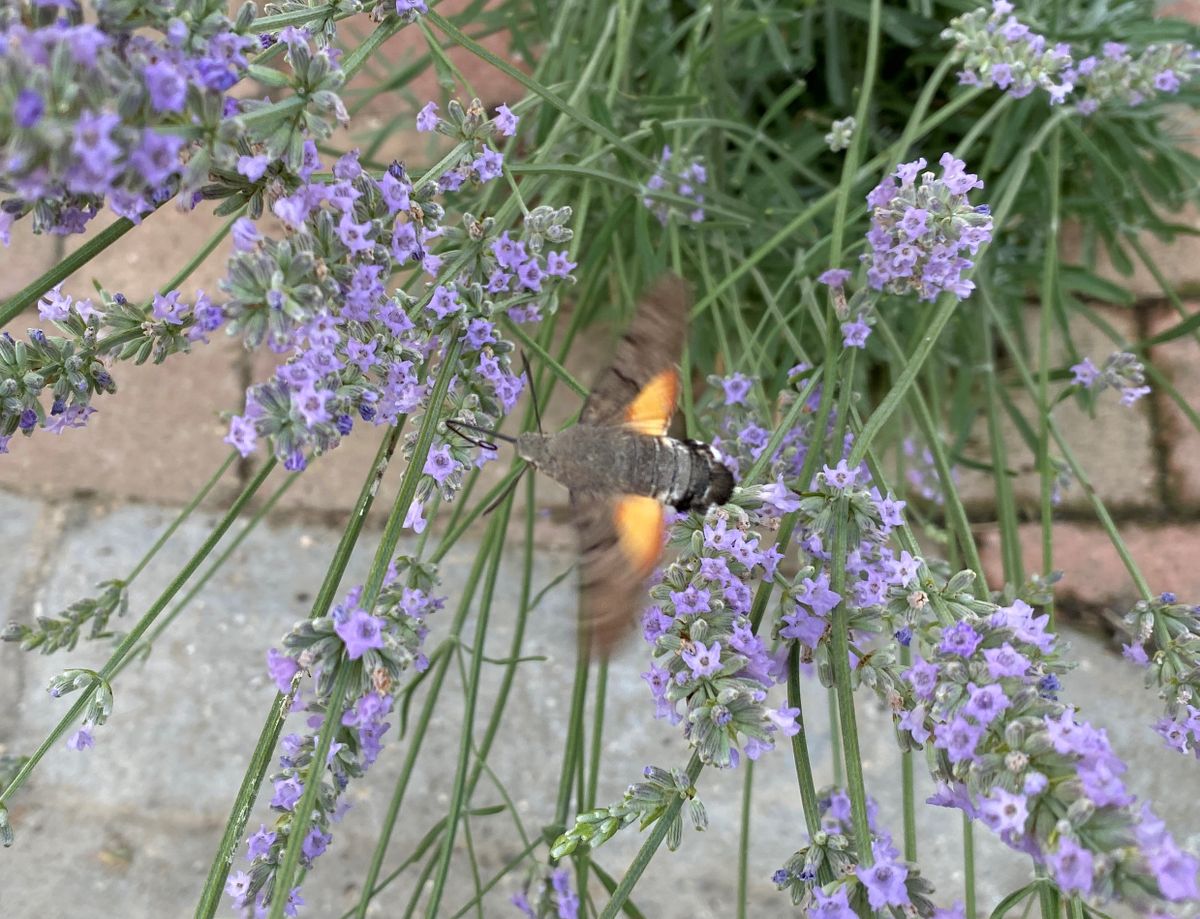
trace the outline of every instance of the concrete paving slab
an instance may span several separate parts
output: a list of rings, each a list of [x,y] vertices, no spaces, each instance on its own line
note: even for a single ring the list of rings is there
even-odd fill
[[[5,851],[0,876],[4,883],[3,914],[21,919],[70,915],[81,919],[179,917],[191,915],[211,859],[220,828],[212,817],[154,811],[137,806],[118,808],[98,804],[92,795],[71,795],[56,789],[52,796],[38,802],[38,793],[28,795],[11,809],[11,817],[21,828],[16,847]],[[230,917],[233,912],[223,911],[219,915]]]
[[[337,535],[319,527],[290,525],[257,532],[195,607],[179,619],[145,664],[134,665],[117,681],[115,715],[85,755],[56,747],[16,802],[17,846],[4,854],[6,917],[57,915],[142,917],[188,915],[272,692],[263,669],[263,651],[297,618],[304,615]],[[575,597],[570,579],[549,592],[531,616],[523,654],[547,659],[523,662],[489,764],[512,798],[527,835],[551,821],[573,673]],[[1162,790],[1189,788],[1194,763],[1163,754],[1149,727],[1160,709],[1157,699],[1140,689],[1141,672],[1113,660],[1093,638],[1071,635],[1084,665],[1067,679],[1067,696],[1080,701],[1087,716],[1108,729],[1118,751],[1130,761],[1129,783],[1140,793],[1158,792],[1160,812],[1178,834],[1200,825],[1200,801]],[[648,916],[725,917],[733,913],[742,772],[708,772],[698,784],[712,821],[709,833],[687,833],[681,852],[656,857],[634,898]],[[646,764],[682,766],[688,753],[675,728],[653,719],[649,697],[638,675],[648,662],[635,639],[610,666],[598,801],[617,800]],[[308,916],[335,916],[351,905],[409,744],[396,727],[377,766],[348,793],[355,805],[337,829],[335,842],[305,883]],[[87,592],[94,581],[126,571],[172,512],[128,507],[98,512],[64,538],[62,556],[74,559],[39,594],[48,610]],[[803,826],[790,758],[781,750],[756,765],[751,840],[750,915],[774,915],[791,910],[768,878],[801,843]],[[451,667],[425,746],[419,756],[385,866],[397,864],[447,808],[464,712],[457,663]],[[881,819],[897,833],[900,826],[899,782],[890,718],[864,693],[858,705],[868,787],[880,803]],[[25,658],[29,675],[16,706],[15,736],[21,748],[36,743],[65,707],[44,695],[45,679],[66,665],[96,665],[105,649],[85,647],[67,658]],[[922,868],[947,904],[962,892],[958,814],[922,806],[919,810]],[[982,908],[1029,877],[1026,863],[982,831],[976,832]],[[521,544],[511,544],[501,571],[487,643],[488,656],[507,657],[519,587]],[[472,820],[472,840],[485,881],[523,846],[510,813]],[[135,587],[134,612],[142,609],[203,538],[208,520],[191,522]],[[826,691],[809,682],[803,693],[818,783],[831,781]],[[464,540],[442,563],[452,607],[432,623],[431,645],[443,637],[476,545]],[[462,833],[441,914],[449,915],[474,894]],[[644,838],[630,828],[598,852],[601,865],[619,877]],[[570,554],[542,550],[535,557],[533,583],[538,590],[574,562]],[[417,872],[409,871],[378,901],[372,915],[394,916],[407,901]],[[495,698],[500,668],[487,664],[473,734],[479,741]],[[507,898],[520,886],[520,871],[486,895],[484,915],[510,915]],[[476,806],[500,802],[502,797],[486,775],[471,802]],[[368,554],[357,556],[346,587],[361,579]],[[251,817],[251,828],[268,817],[262,800]],[[51,866],[70,863],[69,880]],[[474,636],[473,613],[463,635]],[[932,790],[922,777],[920,796]]]
[[[55,751],[39,771],[39,781],[65,785],[82,783],[78,793],[94,793],[113,804],[179,808],[189,811],[224,802],[228,784],[242,767],[241,756],[274,695],[263,670],[264,652],[299,618],[305,616],[337,539],[333,533],[293,526],[281,539],[265,529],[251,536],[226,569],[164,637],[144,664],[133,663],[117,681],[115,719],[102,732],[86,775],[79,770],[80,760],[67,750]],[[38,597],[35,609],[52,613],[77,598],[93,594],[93,584],[107,577],[124,577],[174,517],[174,510],[128,506],[109,511],[100,507],[88,522],[65,536],[60,551],[65,558],[88,560],[57,572]],[[50,700],[44,689],[50,677],[68,665],[98,668],[109,657],[110,646],[83,642],[71,656],[28,657],[25,693],[17,708],[22,737],[44,735],[66,709],[62,701]],[[129,617],[112,624],[125,631],[132,626],[206,537],[215,518],[189,520],[132,586]],[[185,781],[161,764],[182,762],[195,771]],[[163,699],[173,700],[169,717]]]
[[[37,562],[39,524],[45,516],[42,506],[37,502],[21,497],[0,492],[0,557],[3,561],[5,576],[0,579],[0,629],[11,618],[22,613],[31,587],[34,582],[34,572],[30,570]],[[17,697],[24,674],[24,661],[20,655],[10,653],[5,665],[0,665],[0,700],[11,700]],[[7,752],[7,743],[12,740],[11,724],[6,725],[0,718],[0,753]]]

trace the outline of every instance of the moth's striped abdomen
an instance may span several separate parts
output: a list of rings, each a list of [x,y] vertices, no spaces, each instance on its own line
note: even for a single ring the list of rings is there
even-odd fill
[[[637,436],[633,450],[627,454],[628,460],[624,465],[626,476],[616,489],[620,493],[647,495],[680,511],[702,511],[715,504],[725,504],[733,489],[732,473],[720,462],[717,452],[711,445],[695,440],[680,441],[673,438]]]
[[[673,473],[670,489],[659,499],[683,512],[694,510],[702,511],[715,504],[719,505],[727,502],[732,492],[734,484],[732,473],[720,460],[715,449],[709,444],[693,440],[677,441],[667,438],[661,438],[668,441],[677,458],[676,469]],[[684,467],[687,472],[686,479],[677,472]]]

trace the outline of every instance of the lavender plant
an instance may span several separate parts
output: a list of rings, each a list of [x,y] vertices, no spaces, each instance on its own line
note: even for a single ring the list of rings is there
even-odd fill
[[[1155,361],[1155,345],[1195,335],[1191,319],[1129,342],[1082,297],[1121,289],[1086,266],[1060,264],[1059,227],[1075,218],[1120,268],[1135,257],[1163,278],[1133,229],[1179,232],[1162,214],[1194,193],[1198,169],[1167,127],[1168,107],[1195,103],[1192,32],[1150,17],[1149,3],[962,8],[823,5],[801,14],[729,6],[470,4],[454,15],[414,0],[246,5],[233,14],[208,0],[21,2],[0,10],[0,243],[87,234],[81,247],[0,307],[0,453],[36,452],[49,434],[88,443],[87,419],[121,397],[122,362],[174,365],[225,336],[275,359],[226,413],[228,458],[138,563],[52,615],[16,610],[3,653],[107,653],[99,666],[63,665],[48,694],[73,701],[46,738],[0,760],[0,841],[20,858],[22,814],[8,803],[39,792],[29,779],[66,745],[81,772],[122,716],[128,664],[144,659],[280,496],[357,430],[383,436],[308,614],[261,656],[277,691],[201,887],[196,915],[366,914],[407,884],[410,915],[638,916],[647,867],[665,841],[681,879],[708,871],[687,827],[735,842],[737,871],[714,876],[713,910],[739,916],[785,912],[824,917],[1003,915],[1027,896],[1043,918],[1101,916],[1111,907],[1180,918],[1199,901],[1197,854],[1172,791],[1157,795],[1100,725],[1104,699],[1066,703],[1076,661],[1058,626],[1053,523],[1064,483],[1078,481],[1136,590],[1125,653],[1166,706],[1146,740],[1200,756],[1200,631],[1194,599],[1152,592],[1058,422],[1067,398],[1115,389],[1132,413],[1168,397],[1200,419]],[[529,648],[548,639],[532,563],[543,495],[531,476],[519,507],[512,496],[520,471],[482,431],[541,424],[539,407],[588,394],[566,366],[572,343],[624,322],[638,289],[668,268],[693,279],[697,295],[682,373],[681,424],[714,447],[739,482],[727,505],[669,517],[666,551],[625,656],[642,678],[635,691],[613,683],[620,662],[591,661],[581,641],[571,685]],[[161,207],[223,221],[211,244],[142,299],[71,276],[124,233],[143,236]],[[218,482],[240,466],[241,492],[161,593],[147,605],[134,582]],[[557,787],[514,786],[496,765],[506,753],[544,760],[560,752],[528,748],[543,710],[516,712],[514,689],[552,702],[565,721]],[[345,843],[389,756],[402,763],[373,853],[334,886],[320,856]],[[1002,415],[1035,453],[1043,572],[1025,572]],[[781,767],[799,807],[768,863],[749,858],[757,778]],[[917,834],[918,770],[937,784],[928,804],[961,812],[963,865],[948,867]],[[986,568],[957,477],[963,466],[991,472],[1003,561]],[[439,819],[422,834],[411,776],[451,710],[462,721],[457,749],[437,767]],[[369,569],[357,587],[341,586],[386,475],[397,484]],[[978,876],[976,844],[1026,858],[1028,885],[999,892]],[[898,780],[868,763],[859,717],[889,718]],[[718,816],[706,779],[716,770],[744,781],[740,830]],[[215,289],[193,290],[188,279],[227,234],[233,242]],[[1073,340],[1084,322],[1113,338],[1113,354],[1098,367]],[[636,731],[661,730],[662,761],[648,766],[622,752]],[[387,64],[384,43],[403,29],[426,47],[409,67]],[[378,159],[391,131],[420,139],[404,162]],[[870,790],[900,785],[899,834]],[[520,67],[481,44],[501,28]],[[391,118],[375,130],[357,115],[386,100]],[[607,867],[620,844],[640,846],[623,872]],[[436,96],[408,84],[426,68],[438,76]],[[442,698],[452,666],[460,677],[461,705]],[[1066,367],[1051,362],[1051,332],[1065,337]],[[495,68],[472,80],[458,53]],[[489,626],[502,618],[512,640],[502,652]],[[281,465],[287,474],[264,504],[260,490]],[[829,695],[829,722],[808,703],[815,691]],[[494,73],[525,89],[500,98]],[[985,451],[972,431],[981,415],[989,428]],[[641,776],[609,804],[603,790]],[[514,590],[505,560],[522,552]],[[385,875],[392,849],[412,854]]]
[[[1145,379],[1143,364],[1132,354],[1127,352],[1116,352],[1107,359],[1102,368],[1097,368],[1090,359],[1085,357],[1081,362],[1072,366],[1073,382],[1085,389],[1097,393],[1109,388],[1118,389],[1121,394],[1120,403],[1125,406],[1130,406],[1151,391],[1149,386],[1144,385]]]
[[[1139,601],[1126,617],[1132,633],[1131,641],[1122,649],[1126,659],[1147,669],[1146,687],[1157,687],[1160,697],[1166,701],[1166,713],[1153,727],[1168,747],[1181,753],[1200,754],[1200,708],[1196,704],[1200,690],[1200,669],[1198,657],[1200,630],[1196,607],[1178,603],[1174,593],[1165,592],[1158,597]],[[1157,647],[1152,660],[1148,655],[1146,646],[1149,642]]]

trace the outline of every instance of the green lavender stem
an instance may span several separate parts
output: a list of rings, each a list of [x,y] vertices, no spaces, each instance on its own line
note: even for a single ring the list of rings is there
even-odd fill
[[[400,488],[389,515],[363,589],[362,604],[364,609],[373,609],[401,535],[408,509],[413,501],[424,460],[431,446],[440,415],[439,411],[457,366],[462,340],[456,337],[449,346],[441,364],[413,449],[412,457],[402,479]],[[355,668],[344,660],[340,663],[313,756],[313,771],[304,787],[304,792],[294,810],[286,848],[275,881],[276,895],[272,901],[269,919],[281,919],[299,860],[302,842],[310,823],[327,754],[340,721],[350,674]]]

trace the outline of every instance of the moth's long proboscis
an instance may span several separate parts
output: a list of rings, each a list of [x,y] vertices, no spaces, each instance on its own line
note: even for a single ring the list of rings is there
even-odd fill
[[[494,451],[498,449],[495,443],[470,436],[464,431],[469,430],[490,437],[494,437],[511,444],[516,444],[515,438],[473,424],[460,419],[446,419],[445,424],[448,429],[470,443],[483,449]]]

